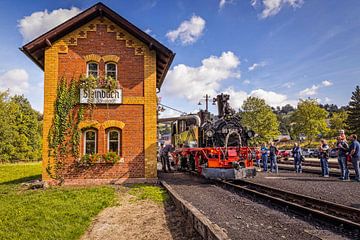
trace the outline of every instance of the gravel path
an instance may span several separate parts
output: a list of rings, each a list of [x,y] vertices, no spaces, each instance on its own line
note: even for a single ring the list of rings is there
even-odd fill
[[[180,173],[174,173],[172,174],[160,174],[159,178],[166,181],[178,194],[197,208],[211,220],[225,230],[232,239],[262,240],[261,239],[319,239],[346,239],[320,227],[312,225],[299,219],[294,216],[282,213],[262,204],[254,202],[249,199],[211,184],[204,179]]]
[[[198,240],[202,238],[191,228],[182,214],[176,208],[171,200],[167,201],[163,204],[155,203],[149,200],[135,200],[135,197],[129,194],[127,187],[120,186],[117,191],[118,195],[118,202],[117,206],[107,208],[98,215],[86,233],[81,238],[81,240],[151,240],[155,239],[168,240]]]
[[[258,175],[254,178],[247,180],[282,189],[311,196],[317,198],[322,199],[357,208],[360,208],[360,182],[344,182],[335,177],[324,178],[315,174],[310,174],[306,173],[298,174],[287,171],[281,171],[277,174],[258,172]]]

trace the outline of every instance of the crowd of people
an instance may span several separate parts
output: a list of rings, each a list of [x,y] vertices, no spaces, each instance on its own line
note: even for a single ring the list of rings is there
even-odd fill
[[[350,144],[349,144],[345,135],[344,130],[341,130],[339,135],[337,138],[336,147],[338,154],[338,159],[339,167],[341,174],[340,179],[344,181],[350,181],[349,173],[348,162],[352,163],[355,173],[355,181],[360,182],[360,143],[358,142],[358,138],[356,134],[352,134],[349,138]],[[264,172],[268,172],[268,162],[270,159],[270,172],[278,173],[277,158],[278,149],[276,147],[273,142],[267,148],[266,144],[262,144],[261,148],[257,150],[256,159],[256,165],[260,168],[260,159],[262,162],[262,167]],[[321,175],[326,178],[329,177],[329,163],[328,163],[330,152],[330,148],[325,139],[321,139],[319,149],[319,155],[321,170]],[[291,152],[294,160],[294,169],[296,173],[302,173],[302,163],[305,159],[302,153],[301,146],[295,142]]]

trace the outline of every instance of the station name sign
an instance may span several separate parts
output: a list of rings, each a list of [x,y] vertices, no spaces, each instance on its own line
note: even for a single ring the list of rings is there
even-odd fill
[[[80,89],[80,103],[82,103],[86,104],[91,102],[95,104],[121,104],[122,102],[122,91],[121,89],[117,89],[110,91],[106,89],[96,89],[85,91],[84,89]]]

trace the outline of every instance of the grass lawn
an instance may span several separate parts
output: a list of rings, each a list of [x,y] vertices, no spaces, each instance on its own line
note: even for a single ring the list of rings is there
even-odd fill
[[[45,190],[25,190],[19,183],[30,180],[40,178],[41,170],[41,163],[31,163],[27,164],[0,164],[0,239],[77,239],[83,234],[90,224],[92,219],[103,209],[114,204],[115,200],[115,189],[111,187],[96,187],[80,188],[56,187]]]
[[[156,203],[160,203],[161,204],[165,202],[168,198],[168,197],[167,193],[165,189],[158,186],[151,185],[147,184],[135,184],[130,186],[129,194],[130,194],[136,197],[135,200],[143,200],[148,199]]]

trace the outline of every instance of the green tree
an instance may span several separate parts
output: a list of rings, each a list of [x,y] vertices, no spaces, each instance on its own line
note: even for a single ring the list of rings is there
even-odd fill
[[[17,96],[9,97],[8,92],[0,92],[0,161],[30,160],[39,160],[41,157],[41,122],[39,122],[39,113],[32,109],[28,100],[23,96]]]
[[[350,99],[348,110],[348,117],[346,122],[350,131],[350,133],[354,133],[358,135],[360,135],[360,87],[358,86],[356,86],[355,90],[352,94],[351,101]]]
[[[279,129],[279,123],[276,116],[272,111],[271,107],[265,103],[265,100],[255,97],[248,97],[244,102],[242,107],[243,111],[241,113],[241,123],[246,127],[253,130],[259,136],[251,141],[255,143],[267,142],[275,138],[280,134]]]
[[[339,135],[339,130],[343,129],[347,129],[348,127],[346,123],[346,121],[348,117],[348,113],[345,111],[342,111],[338,112],[333,112],[333,113],[329,121],[330,123],[330,128],[329,137],[335,137]]]
[[[316,100],[312,99],[307,99],[305,100],[300,100],[297,108],[292,117],[293,131],[294,136],[298,137],[301,135],[305,135],[310,143],[319,135],[323,135],[327,133],[329,129],[328,130],[326,119],[329,113],[324,109],[320,107]]]
[[[279,129],[281,133],[282,134],[287,135],[291,135],[292,129],[291,131],[292,127],[291,121],[292,119],[292,113],[287,113],[289,114],[277,114],[277,118],[279,122]]]

